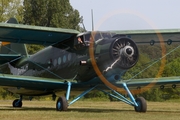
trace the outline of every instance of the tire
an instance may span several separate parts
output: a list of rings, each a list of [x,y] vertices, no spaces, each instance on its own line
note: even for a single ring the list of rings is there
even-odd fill
[[[19,99],[15,99],[12,104],[14,108],[15,107],[22,107],[22,101],[19,101]]]
[[[64,96],[60,96],[62,97],[59,97],[56,103],[56,110],[59,111],[66,111],[68,108],[68,103],[65,97]]]
[[[136,106],[134,107],[136,112],[146,112],[147,110],[147,105],[146,101],[143,97],[138,97],[136,100],[137,105],[138,104],[137,108]]]

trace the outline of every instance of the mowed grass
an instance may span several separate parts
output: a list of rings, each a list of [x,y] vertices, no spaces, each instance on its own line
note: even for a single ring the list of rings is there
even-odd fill
[[[148,106],[148,111],[145,113],[139,113],[135,112],[133,107],[125,104],[121,102],[95,101],[79,101],[69,107],[68,111],[64,112],[57,112],[55,109],[55,101],[23,101],[23,107],[21,108],[16,109],[12,107],[12,101],[10,100],[4,100],[6,101],[1,100],[0,103],[0,120],[136,120],[134,119],[143,120],[179,120],[180,118],[180,102],[147,102]]]

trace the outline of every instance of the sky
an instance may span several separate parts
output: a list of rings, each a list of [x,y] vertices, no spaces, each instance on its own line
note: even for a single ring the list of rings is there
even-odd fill
[[[80,14],[80,16],[83,16],[84,24],[87,30],[92,30],[92,29],[91,8],[93,11],[94,30],[130,30],[151,29],[180,29],[180,0],[70,0],[70,4],[71,4],[73,8],[78,10]]]

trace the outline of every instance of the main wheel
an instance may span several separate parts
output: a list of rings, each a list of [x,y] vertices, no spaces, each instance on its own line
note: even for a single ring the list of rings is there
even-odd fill
[[[56,105],[56,110],[59,111],[66,111],[68,107],[68,103],[65,97],[63,96],[62,96],[58,98]]]
[[[136,106],[134,107],[136,112],[146,112],[147,110],[147,105],[146,101],[143,97],[138,97],[136,100],[137,105],[138,104],[137,108]]]
[[[15,107],[22,107],[22,101],[18,100],[20,99],[15,99],[12,104],[14,108]]]

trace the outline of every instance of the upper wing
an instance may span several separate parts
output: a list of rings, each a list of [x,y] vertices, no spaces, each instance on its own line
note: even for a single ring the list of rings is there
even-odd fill
[[[69,29],[56,28],[48,27],[33,26],[27,25],[4,23],[0,23],[0,41],[3,41],[17,43],[34,44],[38,44],[47,46],[48,45],[52,45],[56,43],[61,42],[70,38],[77,35],[79,32],[75,30]]]
[[[158,29],[160,30],[156,29],[158,30],[134,30],[118,31],[111,31],[114,32],[117,34],[126,35],[131,38],[138,44],[149,43],[147,44],[153,45],[157,43],[164,42],[168,44],[169,45],[174,42],[180,42],[180,29]]]

